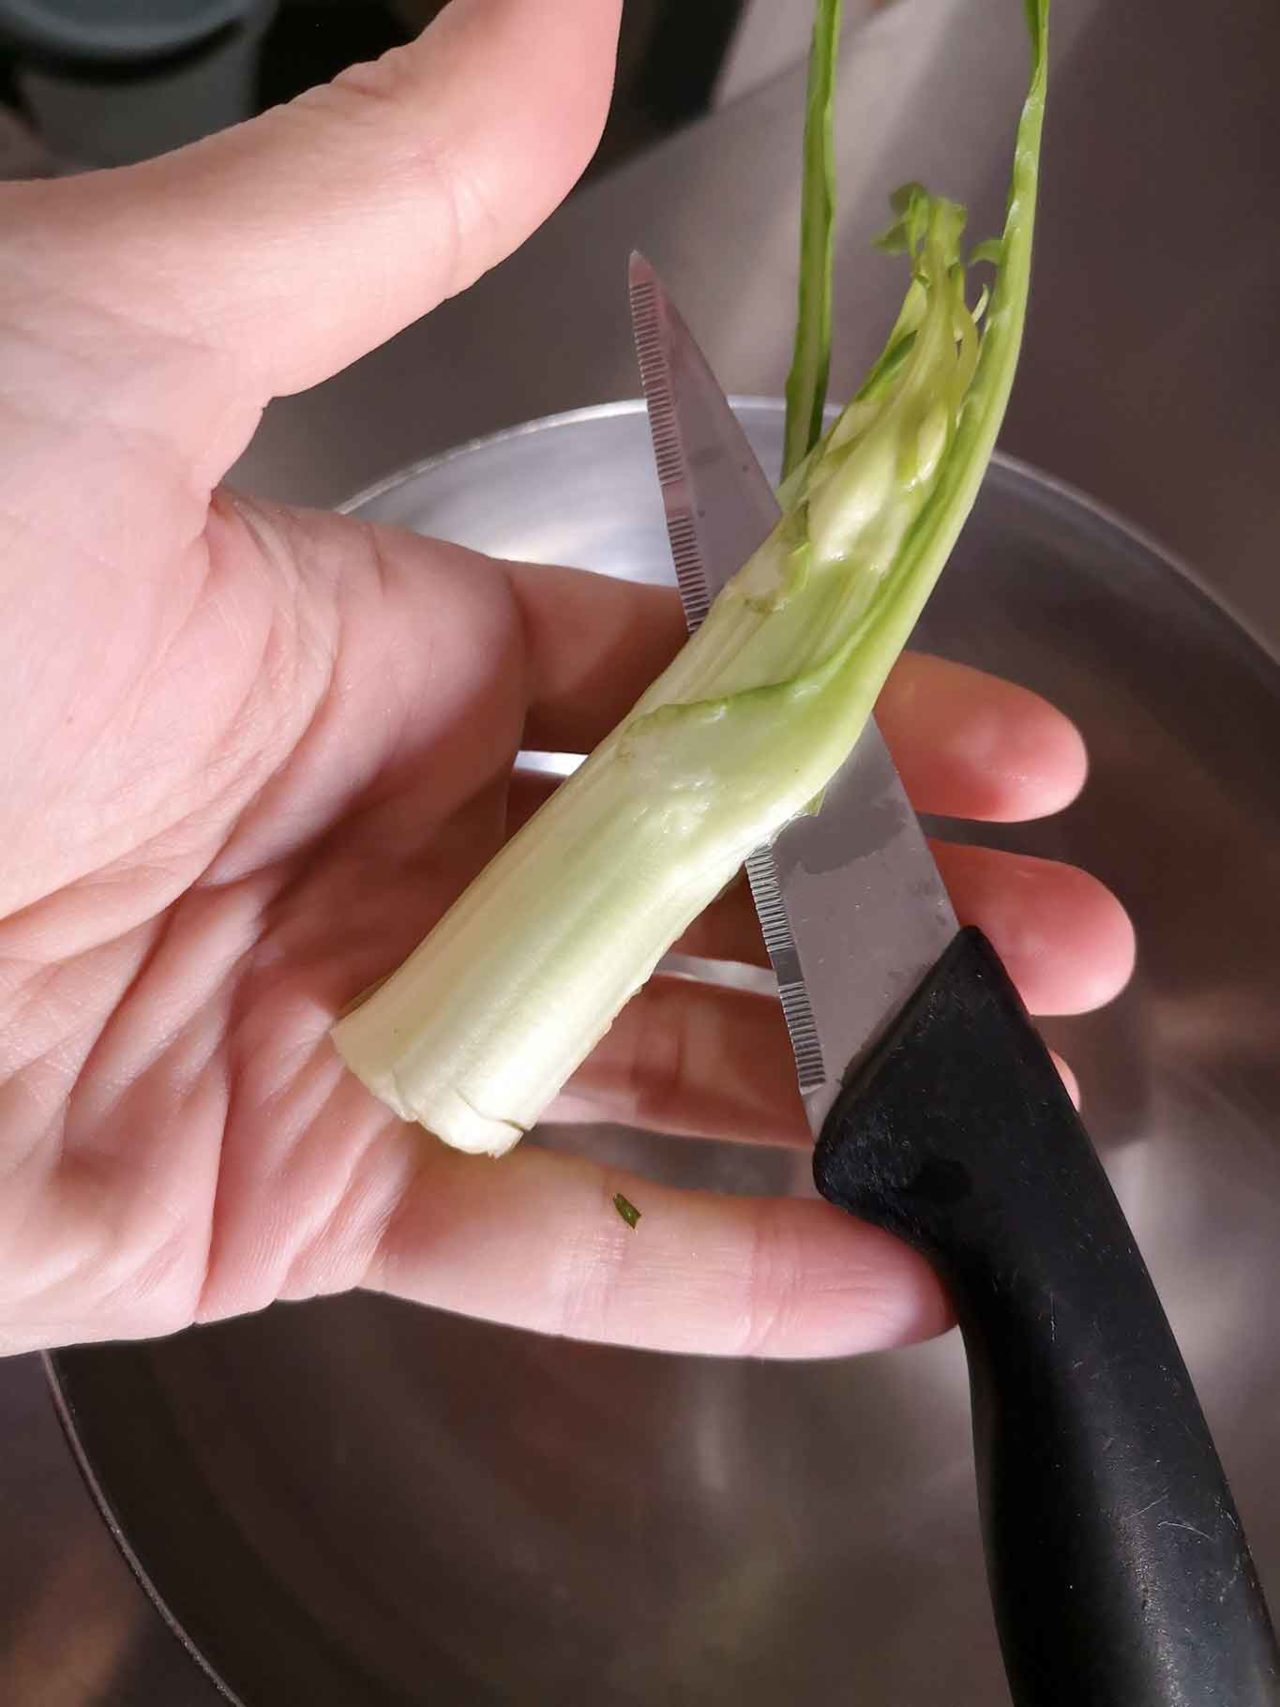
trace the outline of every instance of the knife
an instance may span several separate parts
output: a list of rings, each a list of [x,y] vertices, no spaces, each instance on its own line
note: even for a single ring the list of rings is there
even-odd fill
[[[968,1358],[978,1492],[989,1586],[1014,1707],[1275,1707],[1280,1701],[1280,1655],[1248,1544],[1189,1376],[1130,1229],[1054,1065],[998,957],[977,929],[960,929],[922,830],[873,722],[826,791],[820,811],[793,821],[748,861],[748,876],[777,980],[815,1146],[814,1181],[825,1199],[902,1237],[925,1255],[951,1294]],[[632,321],[677,580],[690,629],[779,518],[775,495],[713,373],[649,263],[633,255],[629,274]]]

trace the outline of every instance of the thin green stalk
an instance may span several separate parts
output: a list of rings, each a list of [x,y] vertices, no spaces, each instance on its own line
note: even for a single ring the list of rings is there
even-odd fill
[[[797,322],[792,362],[787,381],[783,479],[801,464],[821,436],[830,362],[834,244],[835,171],[833,140],[833,112],[836,65],[841,26],[842,0],[817,0],[809,63],[804,137]]]

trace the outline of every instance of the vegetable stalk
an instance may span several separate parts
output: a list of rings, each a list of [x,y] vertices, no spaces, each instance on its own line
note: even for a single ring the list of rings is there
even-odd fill
[[[793,358],[786,385],[786,416],[782,473],[785,480],[804,460],[821,435],[828,380],[831,334],[835,196],[833,118],[836,62],[841,26],[842,0],[817,0],[807,82],[797,321]]]
[[[976,498],[1010,394],[1025,316],[1046,79],[1046,0],[1025,0],[1032,47],[1031,83],[1018,126],[1003,237],[963,257],[964,209],[911,184],[893,197],[894,221],[879,244],[907,257],[911,276],[901,312],[860,392],[782,488],[783,516],[767,540],[721,592],[700,629],[630,713],[497,856],[399,970],[335,1026],[334,1039],[347,1064],[395,1111],[463,1150],[501,1154],[532,1126],[674,941],[731,880],[749,853],[812,804],[853,746]],[[976,260],[996,265],[990,298],[968,306],[968,268]]]

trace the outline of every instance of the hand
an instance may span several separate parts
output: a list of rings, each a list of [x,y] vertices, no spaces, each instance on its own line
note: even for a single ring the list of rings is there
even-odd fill
[[[393,1120],[342,1068],[326,1036],[335,1012],[406,953],[496,848],[537,785],[510,779],[519,745],[586,751],[678,646],[682,628],[673,596],[570,571],[507,566],[407,535],[249,501],[216,485],[249,439],[265,401],[321,380],[475,277],[524,238],[562,196],[593,149],[607,100],[618,8],[607,0],[457,0],[419,43],[236,131],[128,171],[0,189],[0,533],[8,589],[0,641],[0,847],[0,1348],[148,1334],[357,1285],[549,1331],[708,1351],[814,1355],[888,1345],[944,1326],[946,1307],[924,1264],[890,1239],[814,1202],[722,1199],[647,1186],[529,1144],[500,1164],[460,1156]],[[766,999],[658,979],[634,1003],[579,1078],[562,1112],[733,1139],[799,1143],[805,1136],[779,1011]],[[908,658],[893,677],[880,716],[920,807],[999,820],[1063,806],[1085,773],[1080,739],[1056,712],[1024,691],[935,660]],[[940,849],[959,912],[987,930],[1037,1012],[1066,1012],[1104,1002],[1128,976],[1133,938],[1119,905],[1084,873],[1008,855]],[[756,960],[762,951],[744,894],[713,907],[687,947]],[[632,1234],[608,1206],[617,1188],[642,1200],[646,1218]]]

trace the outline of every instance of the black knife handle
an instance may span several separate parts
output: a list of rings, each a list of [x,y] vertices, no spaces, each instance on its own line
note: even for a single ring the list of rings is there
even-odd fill
[[[1015,1707],[1273,1707],[1280,1702],[1280,1660],[1260,1585],[1213,1442],[1155,1289],[1093,1147],[1007,974],[980,932],[960,933],[864,1068],[841,1090],[816,1147],[815,1180],[825,1199],[895,1232],[923,1252],[947,1285],[959,1318],[969,1362],[980,1505],[992,1599]]]

